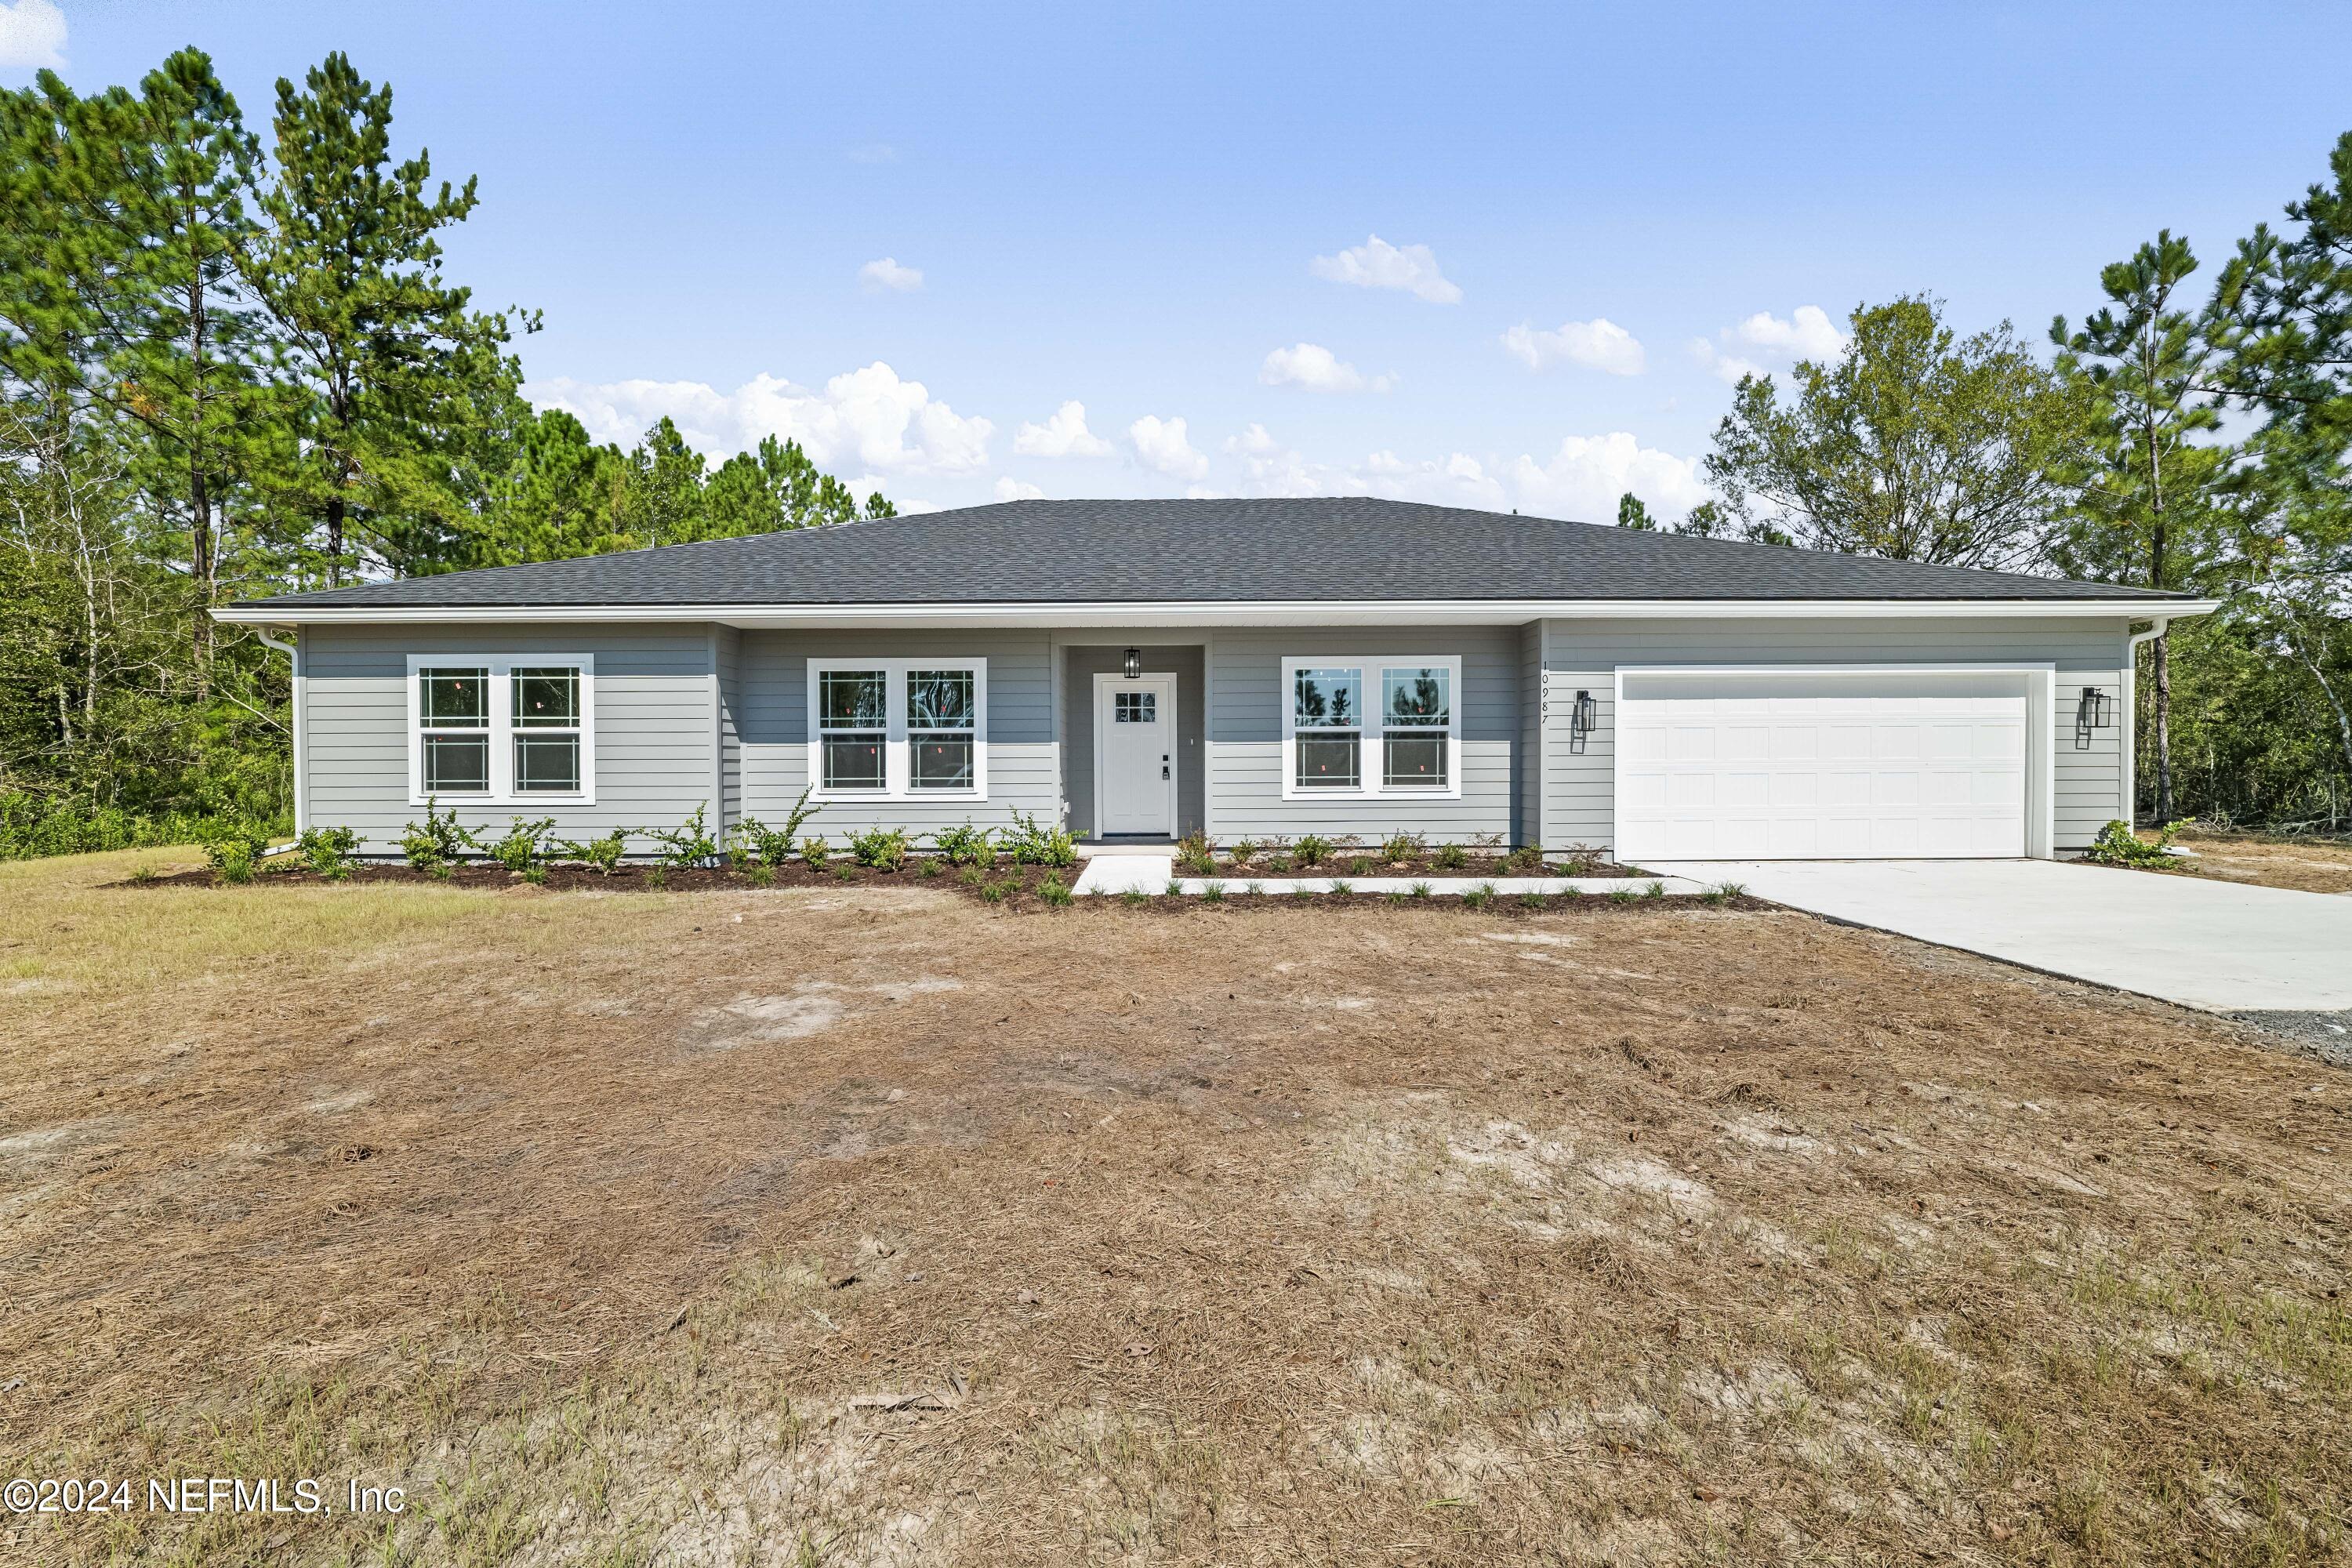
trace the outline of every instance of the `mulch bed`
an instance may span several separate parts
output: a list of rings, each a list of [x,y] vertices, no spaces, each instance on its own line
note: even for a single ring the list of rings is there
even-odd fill
[[[1512,877],[1645,878],[1653,875],[1640,868],[1617,864],[1596,857],[1551,858],[1537,867],[1521,867],[1502,855],[1472,853],[1457,866],[1442,865],[1433,852],[1402,860],[1388,860],[1374,853],[1352,851],[1331,855],[1312,866],[1300,866],[1279,855],[1259,854],[1242,863],[1221,854],[1213,871],[1190,870],[1180,861],[1179,873],[1189,877],[1259,878],[1290,877],[1349,879],[1365,877],[1461,878],[1486,880]]]
[[[1083,868],[1003,865],[981,873],[932,861],[918,861],[894,872],[840,860],[820,872],[799,861],[773,869],[769,877],[725,868],[667,869],[626,864],[608,875],[580,866],[550,866],[538,886],[549,891],[591,890],[614,893],[694,892],[869,885],[929,888],[1013,908],[1044,909],[1050,905],[1042,889],[1052,880],[1067,889]],[[1502,891],[1489,900],[1364,891],[1344,893],[1248,892],[1246,873],[1223,887],[1220,897],[1144,895],[1139,902],[1117,895],[1093,896],[1077,902],[1105,907],[1133,903],[1167,911],[1279,904],[1288,907],[1349,907],[1384,902],[1422,904],[1509,913],[1573,910],[1622,911],[1690,905],[1691,899],[1587,894],[1522,895]],[[326,886],[336,880],[352,884],[436,884],[481,890],[513,890],[530,885],[525,876],[493,866],[467,863],[437,874],[401,865],[362,864],[341,879],[326,879],[301,863],[269,862],[247,888]],[[119,889],[224,886],[213,869],[201,868],[110,884]],[[1706,900],[1719,909],[1764,910],[1772,905],[1744,895]],[[1622,866],[1591,875],[1647,875]],[[1482,876],[1474,869],[1430,875]],[[1528,874],[1489,869],[1489,877]],[[1384,864],[1380,875],[1399,874]]]

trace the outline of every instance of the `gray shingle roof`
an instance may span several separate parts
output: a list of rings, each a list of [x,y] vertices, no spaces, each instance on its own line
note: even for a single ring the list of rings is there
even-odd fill
[[[572,607],[1343,600],[2163,600],[2185,597],[2112,585],[1820,552],[1367,498],[1157,500],[1028,500],[636,552],[407,579],[248,602],[241,609]]]

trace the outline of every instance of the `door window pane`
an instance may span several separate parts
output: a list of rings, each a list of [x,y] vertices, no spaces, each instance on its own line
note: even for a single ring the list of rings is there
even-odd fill
[[[1156,723],[1156,691],[1119,691],[1115,694],[1114,721],[1119,723]]]
[[[1297,784],[1303,788],[1356,789],[1360,784],[1360,746],[1357,736],[1350,734],[1343,738],[1302,734],[1297,738]]]
[[[580,724],[579,669],[567,667],[516,668],[511,673],[513,721],[517,728],[572,728]]]
[[[1406,734],[1391,734],[1383,739],[1384,785],[1444,787],[1447,782],[1448,741],[1442,736]]]
[[[489,788],[489,740],[487,733],[427,733],[423,736],[423,786],[428,795],[488,794]]]
[[[540,792],[576,793],[580,788],[580,737],[576,734],[521,735],[515,739],[516,788],[519,793]]]

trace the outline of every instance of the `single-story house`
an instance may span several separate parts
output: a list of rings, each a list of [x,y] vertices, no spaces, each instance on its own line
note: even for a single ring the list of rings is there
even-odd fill
[[[2211,602],[2145,590],[1368,499],[1025,501],[257,599],[220,610],[221,620],[291,630],[298,820],[354,828],[383,854],[435,798],[471,823],[547,816],[568,836],[680,823],[703,805],[714,829],[783,816],[806,786],[822,806],[812,831],[1007,824],[1017,812],[1096,837],[1426,835],[1432,840],[1600,847],[1627,859],[2038,856],[2080,851],[2109,819],[2131,816],[2134,644]]]

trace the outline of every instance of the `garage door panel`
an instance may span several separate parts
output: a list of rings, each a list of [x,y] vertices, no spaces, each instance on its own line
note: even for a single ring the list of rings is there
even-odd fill
[[[1877,672],[1857,676],[1826,670],[1763,676],[1628,674],[1615,715],[1619,732],[1619,852],[1633,859],[2020,856],[2025,852],[2026,693],[2023,675],[1989,672]]]

